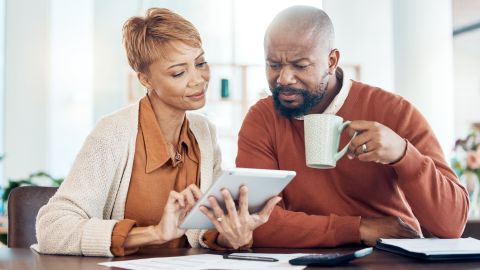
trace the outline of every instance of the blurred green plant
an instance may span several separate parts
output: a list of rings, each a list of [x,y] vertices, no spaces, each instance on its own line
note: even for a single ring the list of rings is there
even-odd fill
[[[3,201],[6,202],[11,191],[15,188],[21,186],[49,186],[58,187],[63,182],[64,178],[54,178],[49,174],[42,171],[30,174],[27,178],[19,179],[9,179],[8,184],[5,188],[2,198]]]

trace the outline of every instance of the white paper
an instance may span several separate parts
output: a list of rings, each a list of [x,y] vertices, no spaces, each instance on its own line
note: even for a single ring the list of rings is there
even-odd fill
[[[398,247],[411,252],[423,253],[427,255],[437,255],[460,254],[480,254],[480,240],[472,238],[445,239],[429,238],[424,238],[422,239],[381,239],[381,243],[382,243]]]
[[[276,269],[304,269],[306,266],[294,266],[287,263],[291,259],[306,255],[301,253],[291,254],[250,253],[233,253],[237,255],[265,257],[270,257],[278,259],[278,262],[270,262],[252,261],[228,259],[223,259],[222,255],[207,254],[171,257],[161,257],[146,259],[132,260],[112,262],[99,263],[99,265],[135,270],[145,269],[146,270],[180,270],[211,269],[252,270],[273,268]]]

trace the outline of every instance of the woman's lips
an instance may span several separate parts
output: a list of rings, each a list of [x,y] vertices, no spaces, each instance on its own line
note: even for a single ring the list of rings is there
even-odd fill
[[[199,92],[198,92],[192,95],[186,96],[193,99],[200,99],[204,97],[205,96],[205,92],[203,91]]]

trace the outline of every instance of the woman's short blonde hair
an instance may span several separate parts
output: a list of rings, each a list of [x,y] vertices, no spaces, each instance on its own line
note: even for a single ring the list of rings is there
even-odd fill
[[[169,46],[171,41],[180,41],[191,47],[200,48],[202,43],[198,30],[188,21],[179,15],[165,8],[151,8],[146,11],[145,17],[137,16],[133,17],[127,20],[123,27],[123,41],[126,51],[129,64],[136,72],[147,72],[150,65],[155,61],[165,56],[165,49]]]

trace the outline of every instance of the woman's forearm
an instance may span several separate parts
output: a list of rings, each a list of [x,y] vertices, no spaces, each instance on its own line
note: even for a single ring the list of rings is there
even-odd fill
[[[150,245],[159,245],[168,241],[166,239],[165,241],[155,228],[156,227],[152,225],[147,227],[136,227],[131,230],[127,236],[124,244],[124,248],[133,248]]]

